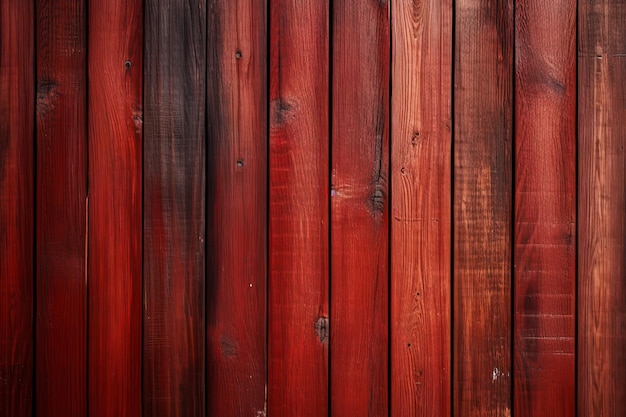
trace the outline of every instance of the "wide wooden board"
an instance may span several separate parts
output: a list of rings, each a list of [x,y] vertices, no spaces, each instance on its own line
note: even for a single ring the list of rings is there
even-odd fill
[[[389,183],[390,27],[388,2],[354,2],[350,0],[337,0],[333,2],[332,88],[332,108],[331,243],[331,293],[330,322],[332,327],[331,346],[331,415],[336,417],[349,416],[388,416],[388,241]]]
[[[559,0],[548,3],[538,0],[522,0],[517,2],[515,22],[516,44],[515,127],[514,268],[514,416],[575,416],[575,317],[576,295],[576,91],[576,5],[574,0]]]
[[[33,261],[34,235],[34,99],[35,95],[34,44],[34,1],[10,0],[0,4],[0,240],[0,416],[29,417],[33,415],[33,370],[34,365],[33,314],[34,265]]]
[[[92,0],[88,7],[89,46],[88,63],[89,200],[88,269],[88,416],[93,417],[133,417],[141,415],[142,285],[142,94],[142,45],[143,17],[141,0]]]
[[[329,289],[329,7],[328,0],[273,0],[270,5],[270,115],[269,204],[268,383],[268,415],[275,417],[326,417],[328,413],[328,350],[330,325],[328,317]]]
[[[578,300],[579,304],[578,325],[578,415],[600,417],[626,415],[626,176],[626,43],[626,2],[606,0],[579,0],[578,108],[579,155],[578,182],[579,189],[578,206]]]
[[[81,417],[86,415],[87,407],[86,327],[87,271],[87,122],[86,43],[85,0],[36,0],[37,89],[36,96],[36,173],[36,372],[36,415],[51,417]]]
[[[265,415],[265,406],[267,374],[266,368],[267,212],[268,83],[267,72],[267,20],[266,1],[248,0],[210,0],[209,5],[207,71],[208,158],[207,163],[207,374],[207,416],[228,416],[237,417]]]
[[[457,0],[455,18],[454,124],[453,285],[454,310],[453,357],[453,414],[458,417],[507,416],[511,414],[511,383],[512,265],[511,260],[512,238],[512,188],[513,52],[513,0]]]
[[[391,415],[404,417],[423,416],[451,416],[451,231],[452,59],[452,1],[392,1],[392,36],[393,40],[392,69],[392,160],[391,277]]]
[[[147,0],[144,5],[144,145],[143,149],[144,199],[144,244],[143,391],[143,411],[145,417],[197,417],[205,415],[205,238],[206,113],[206,4],[204,0]]]

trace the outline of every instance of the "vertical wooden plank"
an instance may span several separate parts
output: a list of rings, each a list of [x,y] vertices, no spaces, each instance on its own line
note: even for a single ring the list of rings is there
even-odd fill
[[[34,101],[35,91],[34,54],[34,1],[10,0],[1,2],[0,9],[0,240],[0,416],[29,417],[33,414],[32,406],[33,384],[33,305],[34,183]]]
[[[149,0],[145,2],[144,87],[144,306],[143,408],[145,417],[197,417],[205,415],[205,173],[206,132],[205,128],[206,78],[206,4],[204,0]]]
[[[37,62],[37,169],[36,216],[36,415],[75,417],[86,415],[86,267],[87,213],[86,45],[85,4],[83,0],[36,0]]]
[[[387,416],[388,412],[388,243],[389,115],[390,39],[389,2],[354,2],[350,0],[337,0],[333,2],[332,89],[333,122],[332,127],[331,226],[331,262],[332,268],[330,321],[333,331],[331,341],[331,415],[338,417],[351,415],[366,416]]]
[[[142,150],[142,45],[143,17],[141,0],[96,0],[89,2],[89,50],[88,61],[89,95],[88,125],[89,139],[89,198],[88,275],[89,279],[88,320],[88,397],[89,417],[115,416],[132,417],[141,415],[142,283],[142,189],[141,172]]]
[[[207,416],[252,416],[265,415],[266,363],[267,175],[267,110],[268,106],[267,51],[267,14],[266,1],[250,0],[210,0],[208,27],[208,109],[208,162],[207,207],[208,228],[207,245]]]
[[[578,396],[578,415],[603,417],[626,415],[626,186],[626,84],[626,3],[622,1],[598,0],[579,0],[578,110],[579,136],[579,189],[578,212],[579,229],[578,252],[579,259]]]
[[[511,412],[511,331],[512,317],[511,282],[512,143],[513,31],[513,2],[509,0],[457,0],[456,7],[454,114],[454,237],[453,257],[454,279],[453,411],[455,416],[509,416]]]
[[[392,132],[391,307],[392,360],[391,369],[391,408],[393,416],[450,416],[451,392],[451,265],[451,167],[452,36],[452,1],[431,1],[403,0],[392,2],[393,57]]]
[[[521,417],[575,416],[575,336],[576,262],[575,255],[576,187],[576,5],[574,0],[561,0],[548,3],[540,0],[519,0],[516,9],[515,178],[514,276],[515,280],[514,367],[514,415]]]
[[[274,417],[300,416],[305,417],[328,416],[328,353],[329,331],[328,309],[329,265],[329,100],[329,1],[287,0],[272,0],[270,8],[270,167],[269,259],[268,414]]]

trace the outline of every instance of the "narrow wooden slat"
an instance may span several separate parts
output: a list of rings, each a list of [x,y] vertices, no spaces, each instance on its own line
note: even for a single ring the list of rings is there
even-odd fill
[[[454,397],[453,412],[456,417],[477,416],[509,416],[511,412],[511,254],[512,170],[513,4],[512,0],[457,0],[456,7],[454,114],[454,239],[453,256],[454,280],[453,389]]]
[[[36,0],[37,89],[36,103],[37,127],[36,255],[36,415],[52,417],[78,417],[86,415],[86,288],[87,200],[86,45],[85,0]]]
[[[89,90],[88,104],[89,160],[89,198],[88,275],[89,279],[88,326],[88,404],[90,417],[103,417],[108,416],[133,417],[141,415],[142,277],[142,184],[141,177],[142,143],[142,47],[143,16],[141,0],[91,0],[88,7],[89,41],[88,70]]]
[[[209,4],[208,37],[208,109],[208,167],[207,306],[207,416],[228,416],[237,417],[265,415],[266,361],[266,287],[267,247],[267,131],[268,86],[267,71],[267,21],[266,2],[255,0],[211,0]]]
[[[392,349],[391,361],[391,408],[393,416],[450,416],[451,374],[451,319],[450,314],[451,292],[450,242],[451,228],[451,185],[452,13],[452,2],[435,0],[421,2],[403,0],[392,2],[393,55],[392,70],[392,158],[391,325]]]
[[[358,416],[388,416],[388,230],[389,128],[390,27],[388,2],[354,2],[350,0],[337,0],[333,2],[332,89],[333,124],[332,129],[331,226],[331,262],[332,268],[330,321],[332,325],[331,350],[331,415],[338,417],[353,415]]]
[[[574,0],[561,0],[548,3],[540,0],[519,0],[516,7],[515,166],[515,239],[514,256],[515,260],[514,387],[514,415],[520,417],[575,416],[575,298],[576,264],[575,255],[576,187],[576,5]]]
[[[204,0],[149,0],[145,2],[144,83],[144,217],[143,230],[144,234],[143,409],[145,417],[197,417],[205,415],[205,172],[206,132],[205,128],[206,38],[206,4]]]
[[[579,314],[578,337],[578,415],[600,417],[626,415],[626,169],[626,42],[626,3],[621,1],[599,0],[579,0],[578,108],[579,140],[578,258]]]
[[[0,416],[29,417],[33,415],[32,405],[33,385],[33,306],[34,174],[34,111],[35,83],[34,60],[34,1],[6,0],[0,6],[0,241]]]
[[[268,328],[268,415],[275,417],[324,417],[328,415],[328,358],[329,326],[328,317],[329,257],[328,225],[329,215],[329,46],[329,6],[327,1],[289,0],[272,0],[270,7],[270,118],[269,290]]]

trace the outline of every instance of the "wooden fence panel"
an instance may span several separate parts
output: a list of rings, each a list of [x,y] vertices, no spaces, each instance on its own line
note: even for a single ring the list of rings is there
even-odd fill
[[[35,95],[34,46],[34,1],[12,0],[3,2],[0,6],[0,237],[0,416],[29,417],[33,414],[33,304],[34,190],[34,99]]]
[[[142,54],[143,13],[141,0],[92,0],[88,6],[89,47],[88,62],[89,204],[88,269],[88,416],[93,417],[133,417],[141,415],[142,285]]]
[[[337,417],[352,415],[381,417],[388,415],[388,240],[389,185],[390,27],[388,2],[354,2],[350,0],[335,0],[333,4],[332,86],[332,101],[331,250],[331,378],[331,415]]]
[[[86,37],[85,4],[84,0],[36,0],[37,85],[36,106],[37,121],[36,130],[37,179],[36,207],[36,415],[50,417],[80,417],[86,415],[87,381],[86,357],[87,239],[87,130]]]
[[[454,106],[454,243],[453,252],[454,272],[453,285],[454,305],[453,370],[454,415],[458,417],[475,416],[509,416],[511,411],[511,284],[511,236],[513,76],[513,0],[457,0],[456,7]]]
[[[209,5],[208,36],[207,111],[208,116],[207,243],[207,416],[252,416],[265,415],[266,380],[266,279],[267,257],[267,137],[268,133],[267,22],[266,2],[255,0],[236,1],[226,0],[210,0]]]
[[[268,415],[275,417],[320,417],[328,415],[329,270],[329,1],[287,0],[273,0],[270,5],[270,116],[269,255],[268,344]]]
[[[578,178],[579,184],[578,217],[579,226],[578,255],[579,320],[578,325],[578,415],[600,417],[626,415],[626,169],[626,41],[626,3],[620,1],[600,0],[579,0],[578,108],[579,138],[579,157]]]
[[[205,415],[205,214],[206,90],[206,4],[204,0],[146,0],[145,7],[144,141],[143,163],[144,183],[144,292],[143,409],[145,417],[199,417]]]
[[[576,203],[576,78],[575,38],[576,12],[574,0],[561,0],[548,3],[538,0],[520,0],[516,8],[515,164],[514,246],[515,272],[514,342],[514,416],[575,416],[575,324],[576,284],[575,237]]]
[[[392,354],[391,359],[392,415],[400,417],[425,416],[448,417],[451,412],[451,262],[451,164],[452,38],[452,1],[427,1],[416,11],[414,1],[392,1],[393,60],[392,65],[392,174],[391,313]]]

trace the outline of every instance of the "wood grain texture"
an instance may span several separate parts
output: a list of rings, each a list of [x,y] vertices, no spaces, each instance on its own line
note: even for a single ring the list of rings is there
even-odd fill
[[[509,416],[511,412],[511,340],[512,308],[511,291],[512,203],[512,176],[513,2],[509,0],[457,0],[456,7],[454,114],[454,245],[453,249],[454,275],[453,412],[455,416]]]
[[[549,3],[537,0],[522,0],[517,2],[516,11],[515,175],[514,252],[515,306],[514,341],[514,415],[532,417],[575,416],[575,338],[576,262],[575,237],[576,203],[576,3],[571,0],[562,0]]]
[[[88,313],[88,404],[90,417],[132,417],[141,415],[142,285],[142,116],[142,47],[143,17],[141,0],[92,0],[88,4],[89,50],[88,62],[89,202],[88,270],[89,284]]]
[[[269,246],[268,415],[275,417],[320,417],[328,415],[328,354],[329,332],[328,308],[329,268],[329,32],[329,6],[327,1],[289,0],[272,0],[270,7],[270,144]]]
[[[2,2],[0,6],[0,258],[0,416],[29,417],[33,415],[33,298],[34,196],[34,99],[35,95],[34,46],[34,1],[11,0]]]
[[[230,416],[237,417],[265,415],[265,406],[267,372],[266,368],[267,210],[268,83],[267,72],[267,1],[247,0],[210,0],[209,4],[208,37],[208,99],[207,108],[208,120],[207,207],[208,215],[207,258],[207,416]]]
[[[389,171],[390,39],[389,5],[388,1],[374,2],[354,2],[350,0],[337,0],[333,2],[332,89],[333,122],[332,127],[331,224],[331,262],[332,268],[330,321],[333,331],[331,339],[331,415],[337,417],[353,415],[364,416],[388,416],[388,215],[389,211],[388,190]]]
[[[206,80],[206,4],[204,0],[147,0],[145,4],[144,81],[144,224],[144,294],[143,409],[145,417],[199,417],[205,415],[205,226]]]
[[[451,189],[452,13],[452,1],[392,1],[393,58],[392,63],[392,132],[391,309],[392,362],[391,367],[391,408],[393,416],[450,416],[451,392],[451,305]]]
[[[86,385],[86,306],[87,184],[86,37],[85,4],[84,0],[36,0],[37,87],[36,104],[37,170],[36,215],[36,415],[52,417],[85,417],[87,396]]]
[[[578,110],[579,138],[578,260],[579,309],[578,336],[578,415],[603,417],[626,415],[626,157],[625,149],[626,141],[626,48],[626,3],[620,1],[598,0],[579,0]]]

